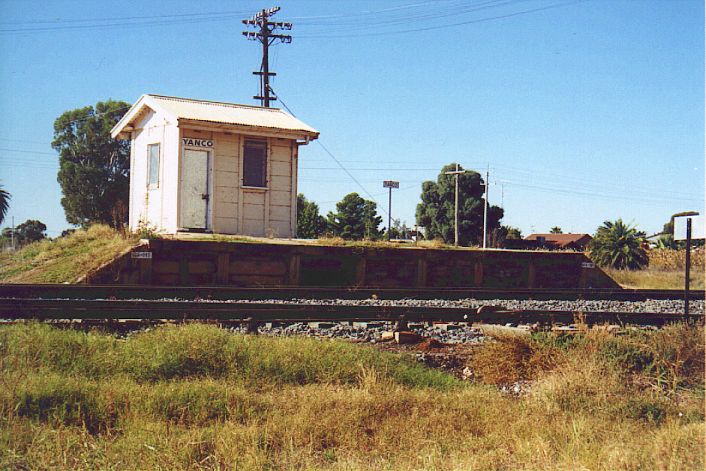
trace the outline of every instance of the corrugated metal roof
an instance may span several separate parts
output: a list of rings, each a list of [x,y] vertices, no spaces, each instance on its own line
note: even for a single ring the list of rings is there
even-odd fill
[[[190,99],[149,94],[148,96],[157,102],[163,109],[177,118],[182,119],[268,128],[290,131],[300,131],[310,134],[318,135],[318,131],[280,109],[259,107],[237,104]]]

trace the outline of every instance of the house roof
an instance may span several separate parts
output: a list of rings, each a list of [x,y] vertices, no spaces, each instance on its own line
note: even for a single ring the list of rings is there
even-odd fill
[[[532,234],[526,237],[525,240],[538,240],[541,236],[548,243],[556,245],[560,247],[564,247],[573,243],[583,242],[592,239],[592,236],[588,234],[562,234],[549,233],[545,234]]]
[[[134,122],[146,107],[162,112],[176,121],[193,121],[223,125],[231,125],[241,127],[293,134],[302,138],[317,139],[319,132],[293,116],[278,108],[268,108],[230,103],[191,99],[149,94],[144,94],[137,101],[111,131],[111,135],[115,138],[124,133],[125,128]]]

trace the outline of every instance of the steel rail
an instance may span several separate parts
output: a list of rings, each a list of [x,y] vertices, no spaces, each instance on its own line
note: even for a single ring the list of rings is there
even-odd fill
[[[398,306],[368,306],[325,304],[302,304],[184,301],[42,299],[10,298],[0,300],[0,318],[11,319],[87,319],[204,320],[219,320],[251,322],[373,321],[444,322],[551,324],[555,323],[568,324],[579,322],[588,324],[607,323],[646,325],[660,325],[678,321],[701,322],[704,316],[695,314],[687,316],[673,313],[591,312],[540,310],[497,310],[450,307]]]
[[[466,298],[484,299],[583,300],[608,300],[637,301],[649,299],[683,299],[684,292],[680,290],[589,289],[549,289],[460,287],[446,288],[368,288],[316,287],[295,287],[289,286],[256,288],[252,287],[212,286],[161,286],[139,285],[31,284],[0,284],[0,297],[34,298],[113,299],[206,299],[220,300],[313,299],[367,299],[375,296],[381,299],[437,299],[454,300]],[[690,300],[704,300],[704,290],[691,291]]]

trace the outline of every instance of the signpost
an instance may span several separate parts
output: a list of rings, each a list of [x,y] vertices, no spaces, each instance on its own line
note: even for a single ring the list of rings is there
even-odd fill
[[[388,226],[387,237],[390,241],[391,217],[391,197],[393,188],[399,189],[399,181],[385,180],[387,181],[383,181],[383,188],[389,188],[388,215]]]
[[[691,242],[692,238],[699,239],[705,238],[705,222],[703,216],[694,215],[674,217],[674,240],[686,240],[685,265],[684,315],[688,317],[689,311],[690,270],[691,258]]]

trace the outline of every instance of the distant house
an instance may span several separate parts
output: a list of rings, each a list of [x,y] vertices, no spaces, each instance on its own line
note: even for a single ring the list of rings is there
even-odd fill
[[[134,231],[142,224],[153,227],[161,233],[173,234],[179,232],[208,232],[289,238],[296,236],[296,201],[299,148],[319,136],[316,130],[280,109],[153,95],[143,95],[112,130],[112,137],[131,140],[129,226]]]
[[[588,234],[560,234],[549,233],[545,234],[532,234],[526,237],[524,240],[531,241],[539,247],[543,248],[559,250],[568,250],[585,251],[592,238],[592,236]]]

